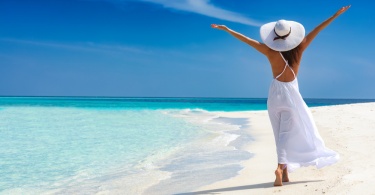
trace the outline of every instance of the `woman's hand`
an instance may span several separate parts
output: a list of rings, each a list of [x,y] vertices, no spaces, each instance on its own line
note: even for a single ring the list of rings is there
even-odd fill
[[[214,28],[221,30],[228,31],[226,30],[230,30],[224,25],[211,24],[211,27]]]
[[[350,5],[348,6],[343,7],[334,14],[335,17],[337,17],[346,11],[352,6]]]

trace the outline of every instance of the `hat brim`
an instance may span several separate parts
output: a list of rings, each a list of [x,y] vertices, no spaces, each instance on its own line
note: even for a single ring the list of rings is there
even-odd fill
[[[276,22],[272,22],[262,25],[260,29],[260,33],[262,41],[270,48],[276,51],[288,51],[293,49],[299,45],[303,40],[305,35],[305,30],[302,24],[299,23],[294,21],[286,21],[290,24],[291,28],[291,32],[289,36],[284,39],[280,39],[274,40],[275,37],[277,37],[274,31],[274,29]]]

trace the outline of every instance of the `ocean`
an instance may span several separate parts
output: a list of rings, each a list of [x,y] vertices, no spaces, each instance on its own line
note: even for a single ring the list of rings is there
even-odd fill
[[[244,144],[254,141],[245,131],[249,122],[244,118],[227,118],[218,116],[218,112],[246,111],[266,110],[266,99],[260,98],[129,98],[75,97],[0,97],[0,194],[93,194],[97,193],[120,194],[169,194],[186,192],[208,184],[235,176],[242,169],[240,162],[251,158],[253,154],[243,149]],[[305,99],[309,107],[365,102],[374,102],[374,100],[334,99]]]

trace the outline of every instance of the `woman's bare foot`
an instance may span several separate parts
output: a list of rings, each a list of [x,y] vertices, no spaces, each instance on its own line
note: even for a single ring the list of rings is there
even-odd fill
[[[287,169],[286,167],[283,171],[282,178],[282,182],[289,182],[288,173]]]
[[[275,172],[276,178],[274,184],[274,186],[280,186],[284,185],[282,183],[283,170],[281,169],[277,169]]]

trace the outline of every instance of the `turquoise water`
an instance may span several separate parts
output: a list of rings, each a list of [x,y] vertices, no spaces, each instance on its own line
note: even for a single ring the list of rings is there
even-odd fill
[[[124,172],[129,171],[143,159],[155,154],[166,152],[183,144],[196,137],[201,133],[199,128],[181,119],[169,116],[158,111],[106,110],[84,109],[53,107],[11,107],[0,110],[0,152],[1,156],[0,167],[0,190],[19,188],[31,189],[35,188],[42,189],[49,189],[51,185],[56,187],[63,186],[72,181],[86,180],[112,174],[119,171]]]
[[[266,104],[267,100],[266,98],[113,98],[77,97],[0,97],[0,110],[2,106],[31,106],[54,107],[71,107],[113,109],[125,109],[129,110],[152,109],[203,109],[209,111],[236,111],[259,110],[267,110]],[[309,107],[331,105],[367,102],[374,102],[374,99],[304,99]]]
[[[182,177],[193,187],[234,176],[241,169],[240,162],[251,157],[250,153],[241,150],[241,144],[252,140],[250,136],[243,134],[244,119],[228,119],[220,117],[210,111],[264,110],[266,106],[266,99],[191,98],[63,98],[1,97],[0,102],[0,192],[4,194],[38,194],[42,193],[73,194],[105,192],[112,193],[137,193],[151,187],[148,192],[157,192],[171,185],[187,190],[186,185],[178,186]],[[370,100],[314,100],[309,103],[310,106],[350,103]],[[202,177],[204,182],[196,180],[196,176]],[[160,182],[159,185],[152,187],[147,185]],[[213,172],[217,177],[212,178]]]

